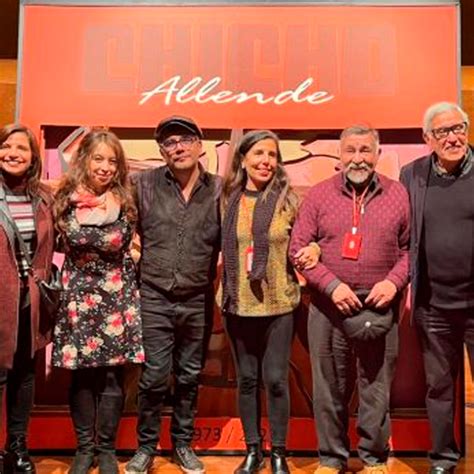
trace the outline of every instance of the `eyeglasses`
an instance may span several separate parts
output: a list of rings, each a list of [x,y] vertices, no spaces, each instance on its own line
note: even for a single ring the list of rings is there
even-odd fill
[[[168,139],[160,143],[160,145],[165,151],[170,152],[174,151],[177,147],[179,143],[185,148],[190,148],[197,139],[197,137],[192,135],[186,135],[178,139]]]
[[[467,130],[468,126],[467,127],[467,122],[463,122],[454,125],[450,127],[442,127],[430,130],[433,136],[436,140],[438,140],[449,137],[448,136],[451,131],[456,135],[466,134]]]

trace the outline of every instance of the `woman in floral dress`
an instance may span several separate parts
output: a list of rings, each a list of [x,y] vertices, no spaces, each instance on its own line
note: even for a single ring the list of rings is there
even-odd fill
[[[98,454],[99,472],[103,474],[119,473],[115,453],[115,440],[123,405],[123,365],[127,363],[141,363],[144,359],[142,344],[139,298],[134,263],[130,254],[130,246],[137,217],[137,212],[129,189],[125,156],[119,140],[112,132],[99,128],[90,132],[83,138],[58,189],[55,206],[56,224],[59,231],[66,256],[62,274],[64,293],[54,333],[53,365],[73,370],[70,392],[70,408],[77,439],[77,450],[70,473],[76,474],[87,473],[94,463],[94,453]]]

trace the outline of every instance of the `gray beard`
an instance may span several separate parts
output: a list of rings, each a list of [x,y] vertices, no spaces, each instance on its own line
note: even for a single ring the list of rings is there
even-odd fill
[[[348,170],[346,173],[346,177],[347,179],[356,190],[363,190],[370,183],[374,173],[373,169],[372,171],[368,170],[367,175],[364,179],[362,175],[358,175],[356,179],[353,179],[353,177],[351,177],[351,171],[355,171],[353,170]]]

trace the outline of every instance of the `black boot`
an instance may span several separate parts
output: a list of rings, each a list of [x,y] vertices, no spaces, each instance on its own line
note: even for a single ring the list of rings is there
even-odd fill
[[[97,437],[97,445],[99,474],[119,474],[117,459],[115,453],[115,444],[117,432],[122,412],[123,402],[123,397],[118,395],[107,395],[103,394],[100,398],[98,410]]]
[[[26,439],[24,435],[18,435],[16,436],[12,435],[8,438],[7,445],[7,452],[8,462],[10,463],[11,467],[15,473],[26,473],[31,474],[36,472],[34,464],[29,456],[26,443]]]
[[[265,464],[263,457],[263,453],[259,444],[252,444],[247,446],[247,454],[243,461],[237,468],[234,472],[234,474],[253,474],[259,471],[264,468]]]
[[[94,393],[87,389],[83,389],[73,385],[70,394],[70,412],[73,423],[77,441],[77,449],[69,474],[87,474],[94,464],[95,427],[96,409],[96,403]]]
[[[11,460],[9,456],[8,456],[6,452],[0,449],[0,473],[3,474],[13,474],[13,469],[11,465]]]
[[[0,448],[0,474],[11,474],[12,471],[8,465],[7,467],[7,453]],[[0,373],[0,411],[2,410],[3,404],[3,390],[4,384],[6,380],[6,371],[1,370]],[[2,427],[2,421],[0,417],[0,431]],[[2,416],[1,414],[0,412],[0,416]]]
[[[286,451],[284,447],[280,447],[274,446],[271,450],[271,470],[272,474],[289,474],[290,472],[289,467],[286,460]]]

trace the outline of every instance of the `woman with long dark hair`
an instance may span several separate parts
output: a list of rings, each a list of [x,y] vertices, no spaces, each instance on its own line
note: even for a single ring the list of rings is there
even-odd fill
[[[226,329],[230,339],[238,377],[238,403],[247,446],[247,455],[234,474],[252,474],[263,468],[264,464],[261,446],[260,424],[261,412],[258,385],[261,372],[266,391],[272,444],[271,455],[271,469],[274,474],[289,473],[289,468],[285,456],[286,439],[289,414],[288,370],[293,332],[293,318],[300,301],[300,291],[297,279],[287,254],[291,230],[297,212],[297,197],[291,188],[283,164],[277,136],[272,131],[256,130],[245,134],[236,147],[223,192],[223,294],[222,307]],[[298,263],[307,269],[316,264],[318,253],[316,244],[300,250]]]
[[[0,129],[0,266],[2,274],[2,283],[0,287],[0,408],[4,390],[6,394],[7,433],[6,456],[0,451],[0,466],[4,463],[2,474],[17,473],[35,473],[35,467],[28,454],[26,438],[31,409],[33,405],[36,353],[49,342],[52,325],[50,318],[40,312],[40,295],[34,276],[48,280],[50,275],[54,241],[54,229],[51,209],[52,199],[48,188],[40,182],[42,165],[38,143],[32,131],[23,125],[14,124]]]
[[[123,366],[127,363],[140,363],[144,360],[139,309],[139,298],[134,264],[130,252],[130,246],[137,219],[137,213],[129,187],[126,162],[123,149],[116,135],[106,129],[95,129],[85,135],[71,161],[69,169],[59,186],[56,196],[55,209],[56,223],[66,254],[62,275],[64,291],[54,335],[53,365],[71,370],[70,408],[78,445],[70,474],[86,474],[94,463],[94,454],[98,454],[99,472],[103,474],[119,473],[115,453],[115,441],[123,404]]]

